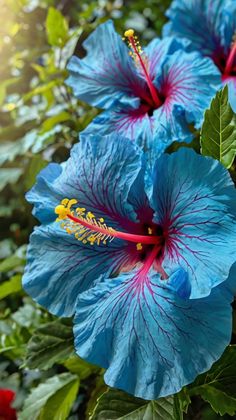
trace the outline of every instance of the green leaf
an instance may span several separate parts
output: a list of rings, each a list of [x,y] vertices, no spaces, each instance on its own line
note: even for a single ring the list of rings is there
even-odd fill
[[[68,384],[65,386],[49,399],[43,409],[40,415],[39,419],[42,420],[50,419],[51,420],[62,420],[67,419],[78,392],[79,386],[79,380],[78,378]]]
[[[181,414],[179,404],[175,396],[172,396],[154,401],[149,401],[134,397],[121,391],[113,389],[110,389],[102,395],[98,400],[97,404],[93,413],[90,418],[90,420],[114,420],[112,419],[121,420],[181,420],[183,415]]]
[[[26,102],[34,96],[41,95],[43,95],[50,91],[57,86],[59,86],[63,83],[63,79],[58,78],[55,80],[53,80],[47,83],[45,83],[36,87],[23,96],[24,103],[25,102]]]
[[[60,12],[60,11],[52,7],[50,7],[48,13],[46,21],[46,28],[48,39],[49,44],[53,46],[56,46],[62,48],[66,43],[69,38],[68,29],[68,24],[66,20]]]
[[[44,420],[48,419],[53,420],[63,420],[67,419],[72,405],[77,394],[79,383],[78,377],[69,373],[62,373],[62,374],[54,376],[38,386],[39,387],[34,388],[28,398],[26,398],[23,409],[19,416],[19,420]]]
[[[236,414],[236,398],[235,394],[236,384],[236,345],[232,345],[227,348],[220,360],[216,362],[208,372],[199,376],[195,382],[189,387],[188,387],[190,395],[200,395],[205,401],[209,402],[214,411],[221,415],[228,414],[232,416]]]
[[[7,93],[7,88],[12,85],[18,82],[21,79],[18,77],[14,77],[16,78],[7,79],[3,81],[1,81],[0,90],[0,105],[2,105],[5,99],[5,97]]]
[[[40,134],[47,132],[52,129],[55,125],[59,123],[64,122],[71,119],[71,115],[67,112],[65,111],[63,111],[56,115],[54,115],[48,118],[43,122]]]
[[[12,314],[12,318],[19,326],[28,328],[32,327],[37,328],[41,320],[41,312],[40,308],[36,308],[35,305],[29,297],[25,297],[23,300],[23,305],[19,307],[17,311]]]
[[[107,386],[104,381],[103,376],[96,375],[92,384],[89,401],[88,401],[86,409],[85,418],[88,419],[89,419],[91,415],[94,411],[97,404],[98,398],[102,396],[107,390]]]
[[[23,169],[21,168],[4,168],[0,169],[0,191],[8,184],[12,184],[16,183],[22,174],[23,173]]]
[[[74,351],[72,327],[68,324],[67,320],[58,320],[46,324],[37,329],[28,344],[26,359],[26,364],[31,370],[36,368],[44,370],[48,369],[56,363],[59,363],[65,360],[75,353]]]
[[[22,146],[20,142],[2,142],[0,145],[0,165],[1,165],[8,161],[13,161],[18,154],[21,154],[22,149],[21,145]]]
[[[7,272],[15,269],[24,265],[25,260],[16,255],[12,255],[0,263],[0,272]]]
[[[178,397],[178,400],[180,411],[181,412],[187,413],[188,411],[189,405],[191,404],[191,400],[189,395],[187,387],[185,387],[175,396]]]
[[[21,277],[23,277],[19,274],[17,274],[14,276],[9,280],[0,284],[0,300],[10,295],[11,294],[19,292],[22,289],[21,284]]]
[[[205,113],[204,121],[201,132],[201,151],[204,156],[210,156],[220,161],[226,168],[230,168],[234,160],[236,153],[236,116],[231,107],[228,100],[228,87],[226,86],[216,94],[211,103],[210,108]]]
[[[65,367],[72,373],[77,374],[80,378],[81,379],[85,379],[91,375],[91,374],[96,373],[101,369],[93,365],[82,359],[78,356],[74,355],[68,359],[64,364]]]
[[[226,414],[233,416],[236,414],[236,398],[231,397],[227,395],[224,391],[221,391],[213,387],[209,386],[204,386],[206,387],[202,387],[200,394],[203,399],[207,402],[210,403],[211,406],[214,411],[222,416]]]
[[[30,161],[30,162],[25,174],[25,188],[28,190],[33,186],[36,180],[36,177],[41,170],[49,163],[45,160],[39,155],[35,155]]]

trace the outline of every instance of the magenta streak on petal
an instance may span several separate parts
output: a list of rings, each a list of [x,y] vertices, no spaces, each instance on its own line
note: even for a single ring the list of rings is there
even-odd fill
[[[130,311],[132,311],[132,321],[129,325],[130,330],[129,347],[129,354],[135,356],[135,348],[139,347],[141,356],[144,361],[148,354],[147,348],[143,345],[140,339],[140,332],[136,327],[141,322],[145,328],[144,329],[148,339],[151,343],[158,357],[164,365],[171,366],[171,360],[167,359],[159,347],[156,338],[158,336],[151,334],[150,327],[147,317],[146,311],[157,326],[157,331],[165,337],[172,348],[174,353],[178,354],[179,351],[175,343],[176,332],[185,337],[189,344],[194,344],[190,333],[182,329],[171,315],[172,311],[167,312],[162,304],[163,300],[167,301],[174,308],[184,312],[184,316],[195,323],[203,325],[199,319],[195,319],[188,311],[192,310],[190,306],[180,307],[173,301],[162,293],[162,288],[157,285],[152,283],[147,277],[135,289],[131,286],[132,280],[122,283],[121,285],[107,293],[103,298],[103,306],[101,314],[96,318],[102,320],[101,330],[107,329],[107,323],[112,317],[113,321],[113,327],[111,343],[112,344],[117,321],[121,321],[121,326],[124,326]],[[152,308],[157,307],[159,311],[169,324],[172,324],[174,328],[172,333],[170,328],[165,330],[165,323],[160,323],[161,318],[156,318]],[[134,348],[134,337],[136,343]]]
[[[120,176],[116,178],[115,182],[111,178],[111,174],[107,177],[106,173],[106,169],[109,164],[107,160],[104,166],[100,170],[100,177],[101,181],[99,195],[96,190],[98,187],[94,184],[95,174],[95,167],[91,168],[91,171],[88,178],[87,171],[83,162],[81,169],[83,171],[80,178],[82,177],[84,181],[82,186],[79,180],[76,179],[74,183],[70,184],[67,180],[67,185],[71,187],[77,191],[78,197],[84,197],[84,199],[80,199],[80,205],[85,207],[89,207],[91,210],[100,212],[102,216],[107,215],[110,219],[117,224],[122,225],[122,223],[128,224],[126,223],[134,224],[131,222],[129,222],[127,214],[122,215],[122,196],[120,196],[120,210],[115,207],[119,204],[117,202],[111,203],[108,192],[108,188],[110,189],[112,184],[113,188],[113,197],[115,194],[115,190],[116,186],[120,179]],[[88,195],[88,189],[90,192]]]
[[[149,326],[143,312],[142,308],[142,304],[140,301],[140,297],[142,293],[144,295],[143,282],[141,282],[137,285],[132,287],[133,281],[131,280],[121,285],[116,289],[116,293],[109,302],[109,308],[106,307],[105,297],[104,300],[104,309],[101,315],[96,319],[104,319],[102,326],[105,330],[108,320],[113,316],[113,322],[114,328],[118,318],[122,318],[122,324],[124,325],[126,319],[129,314],[131,305],[135,298],[135,305],[133,309],[132,308],[133,314],[133,322],[131,326],[130,334],[134,333],[138,345],[146,355],[147,358],[148,354],[147,351],[141,343],[139,338],[139,334],[135,327],[136,320],[140,315],[145,326],[146,331],[156,351],[162,362],[168,365],[170,363],[163,354],[161,354],[160,350],[155,342],[154,338],[149,330]],[[173,346],[169,332],[159,325],[158,325],[160,330],[167,336],[169,336],[171,345]],[[130,349],[131,351],[132,349],[131,341],[129,341]],[[144,303],[147,304],[147,300],[144,296]],[[115,310],[117,310],[116,316],[114,317]],[[147,280],[146,277],[143,281],[145,280],[147,285]],[[112,296],[112,291],[108,294]],[[137,277],[135,275],[134,279]]]
[[[162,248],[162,245],[155,245],[147,257],[143,265],[137,272],[131,281],[129,281],[129,284],[127,288],[124,293],[127,293],[131,292],[135,294],[140,292],[140,287],[142,288],[145,283],[146,285],[148,277],[148,273],[150,269],[153,265],[158,255]],[[150,291],[151,293],[151,288]]]
[[[153,118],[148,116],[147,112],[146,108],[141,105],[138,109],[134,110],[127,109],[127,110],[114,113],[114,119],[113,123],[116,131],[124,133],[132,139],[134,139],[138,130],[142,130],[143,124],[147,123],[147,126],[150,130],[149,134],[153,132]]]
[[[109,161],[108,160],[101,166],[99,174],[100,182],[99,186],[94,185],[95,170],[92,166],[89,175],[83,163],[81,167],[82,174],[81,172],[79,179],[76,177],[74,184],[69,185],[76,190],[75,196],[79,199],[80,206],[87,208],[96,214],[97,217],[109,217],[106,220],[107,225],[110,226],[116,230],[123,230],[133,233],[140,233],[140,228],[138,223],[129,220],[129,211],[123,211],[123,198],[121,194],[116,199],[111,201],[110,197],[116,197],[116,187],[120,180],[121,174],[114,179],[111,178],[111,171],[107,176],[106,170],[109,165]],[[83,179],[83,185],[81,185],[80,179]],[[158,242],[155,238],[154,243]],[[151,221],[152,216],[150,218]]]
[[[203,205],[201,208],[202,200],[208,200],[213,199],[213,195],[209,194],[201,195],[200,191],[196,192],[194,196],[186,202],[186,195],[191,187],[187,177],[179,187],[178,191],[175,195],[175,197],[172,196],[172,188],[170,184],[167,188],[167,192],[163,199],[159,204],[162,216],[162,220],[159,220],[159,224],[162,226],[165,237],[165,256],[169,256],[174,261],[175,261],[181,265],[181,259],[191,271],[195,278],[196,277],[193,269],[184,255],[184,250],[186,250],[193,255],[196,260],[207,266],[204,262],[204,258],[207,258],[207,253],[202,251],[199,249],[193,249],[185,240],[192,240],[196,247],[196,243],[208,243],[213,246],[223,241],[221,241],[214,238],[214,240],[206,236],[204,227],[211,226],[221,226],[221,220],[216,219],[217,213],[217,209],[209,205]],[[209,212],[212,212],[212,217],[207,219],[194,222],[184,222],[184,217],[191,215],[207,212],[209,217]],[[199,234],[195,234],[185,233],[184,229],[190,227],[199,229]],[[176,207],[180,207],[177,214],[173,214]],[[176,179],[174,175],[172,179]]]
[[[195,88],[194,80],[193,76],[187,76],[189,73],[189,65],[181,66],[176,65],[171,68],[166,77],[163,83],[162,92],[166,99],[164,106],[165,106],[167,101],[169,103],[173,101],[176,103],[178,101],[183,104],[187,106],[190,100],[192,105],[196,103],[193,97],[192,94],[198,91],[197,85]],[[182,72],[185,76],[178,78]]]
[[[63,240],[63,247],[61,250],[58,246],[58,242],[57,239],[53,240],[49,230],[47,237],[51,240],[48,246],[49,251],[55,250],[55,253],[61,253],[65,256],[60,260],[60,266],[62,269],[61,277],[60,275],[57,283],[59,286],[60,282],[59,281],[64,275],[73,273],[73,269],[74,270],[78,269],[78,260],[80,264],[84,264],[90,260],[94,260],[95,264],[87,270],[84,276],[80,278],[80,285],[82,286],[86,281],[87,276],[88,276],[92,270],[96,273],[96,269],[103,264],[107,262],[109,257],[110,265],[110,269],[117,269],[120,262],[125,263],[125,250],[114,249],[114,251],[110,249],[109,252],[101,248],[100,247],[98,252],[95,248],[87,248],[87,255],[81,257],[79,253],[83,252],[83,247],[78,246],[78,244],[72,244],[71,242],[67,242],[65,238]],[[51,293],[56,293],[56,286],[55,286]],[[99,258],[96,260],[96,252]],[[55,246],[51,245],[54,241]],[[75,256],[78,256],[78,259],[76,260]],[[70,264],[70,260],[74,262]],[[45,253],[48,252],[46,248]],[[88,255],[90,251],[91,255]]]
[[[110,60],[105,56],[107,56],[107,52],[102,51],[103,61],[103,69],[93,70],[94,77],[85,76],[86,78],[93,81],[97,78],[99,81],[99,85],[107,87],[108,86],[114,86],[124,92],[129,92],[133,90],[134,86],[137,86],[137,91],[142,92],[142,96],[146,97],[144,91],[141,86],[139,88],[137,83],[141,83],[137,76],[135,78],[135,73],[131,71],[128,74],[127,70],[122,67],[119,61],[119,58],[116,53],[112,45],[112,50],[113,59],[115,66],[112,64],[112,60]],[[130,58],[130,66],[133,66],[132,60]],[[127,56],[128,54],[128,48],[127,50]]]

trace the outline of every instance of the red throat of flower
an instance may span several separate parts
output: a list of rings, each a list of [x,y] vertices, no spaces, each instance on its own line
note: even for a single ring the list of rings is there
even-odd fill
[[[140,67],[147,84],[149,90],[151,102],[147,97],[143,98],[151,105],[155,108],[159,108],[162,105],[163,101],[162,101],[158,92],[152,81],[148,71],[146,62],[145,61],[142,56],[143,52],[140,46],[139,42],[134,34],[134,29],[130,29],[126,31],[125,30],[124,37],[129,40],[128,41],[128,45],[131,51],[130,52],[131,57],[133,58],[136,64]]]
[[[236,36],[234,36],[230,52],[226,62],[224,73],[224,76],[228,76],[233,75],[234,72],[236,72]]]

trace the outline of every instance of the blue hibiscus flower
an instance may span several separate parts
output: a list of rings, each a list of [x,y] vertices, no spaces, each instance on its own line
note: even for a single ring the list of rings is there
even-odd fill
[[[34,206],[34,214],[42,223],[31,235],[23,286],[32,298],[58,316],[76,316],[74,329],[76,350],[80,356],[107,369],[105,379],[108,384],[147,399],[151,399],[176,392],[184,385],[190,382],[200,373],[208,369],[214,361],[218,359],[229,342],[231,333],[231,304],[235,275],[231,275],[234,282],[227,280],[230,269],[235,260],[234,250],[236,237],[235,210],[235,190],[228,174],[219,162],[201,156],[189,149],[182,149],[171,155],[161,155],[152,171],[147,167],[143,153],[139,147],[128,139],[111,135],[104,137],[82,137],[82,141],[73,148],[70,159],[62,165],[51,164],[41,172],[33,189],[28,193],[27,198]]]
[[[170,20],[164,27],[164,35],[171,35],[185,38],[191,41],[192,45],[190,49],[199,51],[205,56],[210,57],[219,69],[221,73],[222,84],[228,83],[229,87],[230,103],[236,113],[236,43],[235,39],[236,25],[236,4],[234,0],[174,0],[167,14]]]
[[[185,53],[185,43],[172,38],[161,39],[154,39],[147,47],[142,50],[132,29],[125,32],[125,37],[128,41],[128,47],[115,30],[112,22],[108,21],[97,28],[83,43],[88,55],[82,59],[73,56],[68,65],[70,76],[67,82],[73,89],[74,93],[77,97],[94,106],[105,109],[89,126],[85,131],[88,135],[98,130],[100,134],[107,134],[115,131],[126,137],[139,142],[147,150],[155,137],[158,151],[162,151],[171,141],[189,141],[193,138],[188,123],[193,123],[196,128],[200,126],[204,110],[208,107],[210,99],[220,84],[220,73],[210,60],[203,58],[197,52]]]

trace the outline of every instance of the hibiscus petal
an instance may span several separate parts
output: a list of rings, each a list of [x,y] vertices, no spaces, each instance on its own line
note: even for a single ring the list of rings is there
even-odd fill
[[[96,283],[101,274],[109,275],[113,269],[117,269],[120,265],[126,261],[127,257],[125,250],[125,245],[118,241],[109,243],[109,248],[103,245],[97,246],[98,245],[83,244],[63,230],[57,222],[46,226],[37,227],[31,235],[27,255],[27,263],[23,279],[23,286],[27,293],[38,303],[46,308],[52,313],[58,316],[72,316],[75,311],[75,307],[79,293],[87,289]]]
[[[163,96],[166,98],[163,106],[156,111],[155,121],[159,121],[158,126],[164,127],[171,132],[173,141],[179,136],[181,136],[181,130],[186,138],[185,132],[189,132],[188,123],[193,123],[195,127],[199,128],[203,120],[204,112],[209,105],[212,98],[221,84],[221,79],[220,72],[210,59],[204,58],[199,53],[186,53],[180,50],[174,53],[163,65],[161,76],[157,78],[156,83],[159,87]],[[178,120],[178,113],[184,115],[184,120]]]
[[[234,186],[228,173],[220,163],[210,158],[203,157],[188,149],[181,149],[176,153],[169,155],[164,155],[157,160],[152,181],[153,187],[150,188],[150,179],[149,183],[149,195],[152,207],[155,211],[155,222],[162,225],[163,229],[168,229],[168,239],[166,243],[165,257],[163,263],[163,267],[167,273],[172,273],[174,267],[181,267],[188,273],[191,286],[191,298],[196,298],[207,296],[213,287],[227,279],[231,265],[235,262],[236,227],[235,218],[235,191]]]
[[[133,86],[135,84],[143,85],[142,77],[139,77],[133,60],[130,57],[128,48],[121,38],[115,31],[112,20],[105,23],[100,25],[85,41],[83,45],[87,52],[86,58],[80,59],[74,56],[69,62],[68,67],[70,74],[67,84],[72,87],[75,95],[80,99],[92,105],[102,108],[109,108],[114,102],[118,101],[124,104],[135,105],[139,104],[139,99],[134,97]]]
[[[204,55],[213,56],[218,52],[222,52],[222,41],[221,37],[222,19],[222,12],[225,6],[225,2],[221,0],[174,0],[166,13],[167,17],[171,20],[164,27],[163,32],[164,36],[168,35],[173,35],[186,38],[191,40],[193,49],[200,51]]]
[[[219,358],[230,341],[232,322],[232,311],[231,307],[232,295],[224,287],[220,286],[214,289],[209,297],[198,300],[187,300],[181,299],[167,287],[163,284],[158,275],[153,272],[144,280],[137,283],[134,272],[121,275],[117,278],[109,280],[79,296],[74,329],[76,351],[79,356],[106,369],[105,380],[107,384],[146,399],[154,399],[178,392],[185,385],[193,381],[197,375],[209,369],[213,362]]]
[[[147,59],[147,65],[149,74],[152,80],[156,78],[157,75],[160,71],[162,65],[167,56],[172,54],[178,50],[184,50],[188,48],[191,43],[187,40],[177,39],[173,37],[168,37],[164,39],[154,38],[148,45],[148,46],[144,48],[144,54]]]
[[[224,7],[222,11],[221,22],[221,33],[220,31],[222,45],[224,45],[226,54],[228,55],[229,51],[230,51],[231,45],[236,29],[236,5],[234,0],[226,0],[222,3]]]
[[[141,111],[128,108],[124,109],[120,107],[116,107],[116,109],[107,110],[103,112],[93,119],[93,121],[88,125],[84,131],[83,130],[84,135],[93,135],[91,134],[98,131],[100,135],[106,135],[114,132],[135,142],[141,147],[145,150],[150,148],[152,144],[153,140],[153,129],[154,125],[153,118],[150,118],[148,114]]]
[[[229,274],[227,281],[223,284],[226,285],[231,294],[234,294],[232,295],[236,296],[236,263],[234,263],[231,268]]]
[[[136,214],[131,205],[127,203],[127,199],[130,188],[137,176],[142,166],[141,150],[135,144],[124,138],[114,135],[109,135],[105,137],[92,135],[90,136],[81,136],[81,141],[72,148],[71,155],[69,159],[61,165],[51,164],[41,172],[33,189],[28,193],[26,197],[28,201],[35,205],[34,213],[39,220],[46,218],[49,221],[55,220],[54,208],[64,198],[73,198],[77,199],[80,207],[85,207],[88,211],[92,211],[98,217],[104,217],[104,215],[111,221],[117,221],[126,218],[136,220]]]
[[[234,112],[236,112],[236,77],[230,77],[226,80],[225,80],[228,85],[229,102]]]
[[[78,200],[78,205],[85,208],[97,217],[104,217],[106,225],[123,231],[137,216],[131,202],[127,202],[129,192],[132,185],[141,170],[141,151],[127,140],[119,139],[115,136],[102,137],[95,137],[83,138],[81,142],[73,148],[70,159],[60,167],[60,172],[56,167],[56,172],[51,176],[52,166],[42,172],[32,192],[28,194],[28,198],[35,204],[35,215],[45,223],[44,227],[36,228],[31,237],[23,283],[25,289],[37,302],[46,307],[53,313],[62,316],[68,316],[73,313],[78,293],[90,287],[97,279],[101,273],[109,273],[129,261],[128,243],[118,239],[106,245],[85,245],[61,228],[58,222],[50,223],[56,216],[52,208],[60,202],[56,202],[57,198],[74,198]],[[55,173],[59,173],[59,177],[54,179]]]
[[[36,180],[36,184],[32,188],[26,195],[26,200],[33,204],[34,204],[33,215],[38,218],[41,223],[51,222],[55,220],[55,214],[54,210],[55,208],[63,197],[55,191],[54,181],[58,178],[62,170],[62,165],[51,163],[39,173]]]

